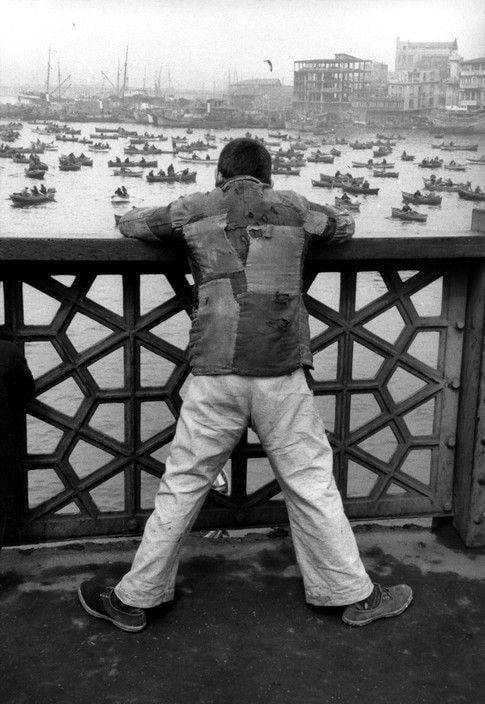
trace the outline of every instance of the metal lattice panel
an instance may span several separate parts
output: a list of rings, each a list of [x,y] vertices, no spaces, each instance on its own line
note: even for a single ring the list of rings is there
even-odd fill
[[[183,353],[188,340],[191,295],[189,278],[175,268],[170,274],[80,275],[4,281],[5,327],[22,343],[37,382],[37,394],[27,413],[27,449],[23,495],[25,520],[17,539],[32,539],[139,531],[148,515],[173,435],[189,370]],[[461,340],[459,321],[464,318],[465,278],[449,271],[401,272],[391,269],[373,272],[344,269],[340,272],[308,271],[305,299],[310,315],[315,360],[314,391],[335,452],[335,473],[349,516],[357,517],[450,513]],[[285,509],[258,440],[250,430],[238,445],[231,460],[229,494],[211,491],[197,525],[207,527],[278,523],[286,520]]]

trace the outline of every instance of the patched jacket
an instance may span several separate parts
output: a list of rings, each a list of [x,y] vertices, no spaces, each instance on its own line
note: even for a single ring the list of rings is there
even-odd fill
[[[178,199],[166,207],[133,209],[120,219],[119,228],[124,236],[152,239],[174,236],[184,241],[197,292],[197,306],[193,315],[188,354],[193,373],[197,375],[235,374],[249,376],[275,376],[287,374],[299,367],[312,367],[308,315],[302,300],[302,271],[308,241],[315,236],[333,244],[347,241],[355,231],[352,217],[331,207],[314,204],[292,191],[276,191],[252,177],[236,177],[207,193],[195,193]]]

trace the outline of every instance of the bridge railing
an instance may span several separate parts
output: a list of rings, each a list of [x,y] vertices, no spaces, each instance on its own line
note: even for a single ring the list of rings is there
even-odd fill
[[[185,355],[192,302],[192,283],[180,251],[127,239],[0,239],[0,336],[14,340],[23,350],[36,379],[36,396],[26,409],[22,458],[6,541],[20,543],[83,536],[139,533],[149,513],[173,435],[189,373]],[[358,519],[409,516],[450,516],[468,546],[485,542],[484,485],[485,422],[484,397],[485,238],[481,236],[453,236],[440,238],[356,239],[337,249],[318,246],[310,251],[304,276],[314,352],[313,389],[334,450],[334,471],[349,517]],[[225,469],[229,486],[211,490],[195,528],[277,525],[287,520],[284,503],[256,435],[246,432]]]

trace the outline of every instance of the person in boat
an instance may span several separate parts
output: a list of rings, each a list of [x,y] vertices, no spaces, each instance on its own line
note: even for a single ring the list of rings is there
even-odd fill
[[[420,191],[418,190],[416,190],[413,195],[416,197],[422,197],[422,195]]]
[[[123,195],[123,194],[120,187],[118,187],[115,191],[115,195],[119,196],[120,197],[124,196]]]
[[[39,194],[40,196],[39,191],[36,185],[31,189],[32,196],[33,195],[38,196]]]
[[[424,158],[422,162],[423,165],[428,165],[429,163],[429,162],[428,158]]]
[[[165,171],[161,168],[160,170],[159,168],[158,175],[164,177],[166,176],[166,175]]]
[[[40,192],[45,195],[47,193],[47,189],[46,189],[44,184],[43,183],[40,187]]]
[[[154,176],[154,171],[152,170],[150,170],[148,174],[149,179],[150,178],[153,178]]]
[[[449,164],[451,166],[457,165],[456,164],[455,160],[451,160]]]
[[[115,160],[117,164],[121,164],[121,160],[119,156],[117,156]]]
[[[483,193],[482,192],[482,190],[480,186],[479,185],[475,188],[474,192],[477,194]]]
[[[471,181],[467,181],[465,185],[466,187],[466,189],[471,190],[472,188],[472,186]]]
[[[123,236],[158,242],[181,241],[196,275],[196,287],[204,285],[204,313],[196,319],[188,348],[193,375],[184,400],[166,467],[132,567],[114,587],[98,578],[82,582],[78,591],[80,605],[92,617],[103,618],[124,631],[139,632],[147,625],[145,610],[173,600],[180,547],[221,467],[251,422],[268,453],[289,505],[293,544],[303,578],[307,602],[317,606],[346,606],[342,619],[349,625],[364,625],[379,618],[400,615],[412,601],[412,589],[405,585],[384,588],[372,582],[360,558],[356,539],[345,515],[332,470],[333,454],[304,371],[312,366],[310,341],[305,334],[308,316],[301,301],[302,273],[307,241],[324,242],[330,249],[351,239],[355,228],[353,217],[334,207],[312,203],[293,191],[276,192],[271,186],[271,156],[262,144],[242,138],[226,144],[219,156],[215,187],[209,194],[197,193],[180,198],[164,206],[130,210],[117,223]],[[246,260],[253,279],[250,290],[241,297],[239,278],[245,279]],[[229,280],[236,265],[241,274],[237,281]],[[219,221],[228,219],[229,239]],[[286,288],[275,290],[284,281],[296,282]],[[271,238],[263,237],[269,223]]]
[[[187,176],[189,172],[189,169],[187,168],[185,168],[181,173],[182,176]]]
[[[350,198],[346,192],[345,191],[341,198],[341,200],[345,201],[346,202],[350,202],[351,199]]]
[[[382,164],[387,164],[387,161],[384,157],[382,160]]]
[[[402,207],[402,211],[405,212],[411,212],[412,210],[408,203],[407,203]]]
[[[210,160],[210,156],[208,153],[205,158],[206,161],[209,161]]]
[[[366,190],[369,189],[369,182],[366,180],[365,179],[362,185],[362,188]]]
[[[200,160],[200,157],[194,152],[192,155],[192,160]]]
[[[430,179],[431,182],[434,183],[436,182],[436,176],[435,174],[431,174]]]
[[[146,163],[146,161],[144,157],[143,156],[140,160],[140,165],[145,165]]]
[[[402,154],[403,159],[404,158],[407,157],[407,154],[405,150],[404,150]]]
[[[26,196],[30,195],[30,192],[28,187],[26,185],[21,193],[21,195]]]
[[[126,159],[125,157],[124,163],[128,165],[129,165],[130,161],[128,156]],[[119,161],[119,158],[118,159]]]
[[[171,175],[170,176],[174,175],[175,171],[172,163],[168,166],[167,171],[167,175]]]
[[[453,184],[452,180],[448,178],[445,182],[445,185],[448,186],[452,186]]]
[[[126,187],[124,186],[121,187],[122,194],[124,197],[128,197],[128,193]]]

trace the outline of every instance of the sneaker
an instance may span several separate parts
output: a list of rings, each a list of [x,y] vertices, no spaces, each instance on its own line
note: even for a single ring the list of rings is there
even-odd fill
[[[408,607],[412,601],[413,595],[412,589],[408,585],[402,584],[390,587],[384,587],[378,584],[374,584],[375,588],[378,592],[377,597],[377,603],[372,605],[368,602],[362,601],[349,605],[345,610],[342,616],[342,620],[347,624],[351,626],[364,626],[377,619],[394,617],[404,612]]]
[[[92,616],[109,621],[122,630],[129,632],[137,632],[142,630],[146,625],[146,615],[143,609],[126,605],[121,602],[115,597],[114,589],[96,580],[90,580],[82,583],[78,590],[78,597],[81,604],[85,611]]]

